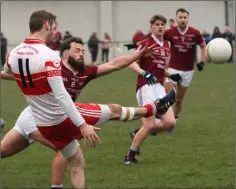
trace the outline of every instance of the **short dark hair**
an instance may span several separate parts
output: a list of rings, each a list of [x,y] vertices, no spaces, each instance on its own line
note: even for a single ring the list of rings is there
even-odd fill
[[[163,24],[166,24],[167,20],[163,15],[156,14],[158,15],[154,15],[150,20],[150,24],[154,24],[157,20],[160,20],[165,23]]]
[[[44,10],[39,10],[34,12],[33,12],[30,17],[29,23],[30,33],[33,33],[41,30],[43,26],[43,24],[47,21],[51,24],[53,24],[53,22],[56,22],[56,16],[53,14]]]
[[[189,15],[189,13],[186,9],[182,8],[180,8],[176,10],[176,16],[179,12],[186,13]]]
[[[168,22],[174,22],[176,21],[172,18],[168,20],[170,21]]]
[[[64,43],[61,44],[60,53],[61,57],[62,55],[65,50],[69,50],[71,46],[71,43],[78,43],[82,45],[84,45],[84,44],[83,40],[79,37],[71,37],[69,38],[62,42]]]

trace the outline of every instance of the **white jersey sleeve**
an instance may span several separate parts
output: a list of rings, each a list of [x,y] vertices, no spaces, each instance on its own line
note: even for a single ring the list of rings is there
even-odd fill
[[[55,53],[55,57],[53,57],[51,61],[46,62],[45,65],[46,73],[48,82],[57,101],[61,107],[64,112],[65,112],[75,125],[80,126],[84,123],[85,123],[85,121],[76,108],[70,96],[66,90],[64,86],[63,80],[61,76],[61,62],[59,56],[57,57]]]

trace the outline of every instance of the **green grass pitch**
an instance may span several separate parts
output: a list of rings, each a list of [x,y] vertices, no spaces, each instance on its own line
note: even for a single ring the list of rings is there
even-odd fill
[[[234,188],[234,160],[235,150],[234,146],[235,138],[235,92],[234,88],[235,80],[235,64],[224,64],[220,65],[206,65],[204,72],[195,72],[192,85],[186,97],[183,110],[177,124],[177,128],[174,134],[164,134],[149,137],[142,146],[141,156],[138,157],[141,164],[132,166],[125,166],[123,160],[126,153],[131,143],[131,140],[128,134],[131,128],[140,127],[141,120],[127,123],[117,122],[110,122],[104,126],[102,130],[99,134],[102,140],[102,144],[93,149],[83,147],[84,149],[86,161],[86,186],[89,188]],[[1,180],[5,188],[49,188],[51,183],[51,162],[54,152],[38,144],[34,144],[26,150],[14,156],[1,161]],[[78,100],[82,102],[107,103],[117,103],[127,106],[136,106],[135,89],[136,78],[135,74],[128,70],[120,71],[93,81],[85,88]],[[2,136],[12,127],[19,114],[26,105],[25,99],[14,82],[6,81],[1,81],[2,105],[2,116],[6,121],[6,127],[0,131]],[[67,171],[64,183],[64,187],[70,187],[69,176],[69,171]]]

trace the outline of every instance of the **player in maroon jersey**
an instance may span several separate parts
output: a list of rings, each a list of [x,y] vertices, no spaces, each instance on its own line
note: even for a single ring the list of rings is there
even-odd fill
[[[181,78],[179,74],[170,74],[165,71],[166,66],[169,59],[170,51],[168,42],[163,40],[163,35],[167,21],[165,17],[161,15],[154,15],[150,20],[150,26],[152,33],[152,35],[148,37],[139,45],[138,50],[140,49],[147,43],[151,45],[156,44],[157,47],[153,56],[145,57],[141,58],[138,63],[134,63],[129,66],[131,70],[138,74],[138,77],[136,89],[136,97],[139,105],[142,106],[149,103],[157,98],[161,98],[166,95],[165,90],[163,86],[164,78],[167,77],[172,79],[177,82],[181,82]],[[125,157],[125,164],[131,164],[137,162],[135,155],[139,153],[139,149],[142,143],[153,129],[154,130],[161,132],[169,131],[174,128],[175,124],[175,120],[174,115],[172,108],[169,108],[165,114],[160,116],[160,119],[156,119],[154,115],[147,118],[142,118],[143,124],[141,128],[136,134],[133,139],[130,149],[128,153]]]
[[[177,85],[177,93],[176,102],[173,108],[175,115],[176,119],[177,119],[181,111],[184,97],[191,83],[193,77],[194,71],[194,60],[196,45],[199,45],[201,48],[201,61],[196,64],[198,71],[202,71],[204,67],[204,63],[206,62],[206,45],[199,31],[195,28],[188,25],[189,17],[189,12],[182,8],[181,8],[176,11],[176,16],[177,26],[172,28],[165,31],[164,35],[164,39],[170,42],[171,48],[171,56],[168,67],[168,72],[172,74],[179,73],[182,78],[182,82]],[[171,88],[177,83],[172,80],[167,78],[165,83],[165,87],[167,91]]]
[[[72,38],[65,41],[62,45],[61,49],[62,63],[63,61],[62,70],[62,75],[65,87],[71,96],[74,101],[75,101],[80,92],[87,83],[93,79],[100,76],[105,75],[118,70],[129,65],[139,57],[135,54],[133,55],[124,57],[118,57],[106,64],[98,66],[85,66],[83,58],[84,56],[84,48],[82,40],[78,38]],[[109,120],[117,119],[119,120],[136,119],[140,117],[152,115],[152,108],[149,104],[144,107],[134,108],[126,108],[116,104],[111,104],[104,108],[110,109],[106,112],[109,116],[104,116]],[[76,106],[79,110],[87,122],[94,123],[94,125],[100,121],[100,115],[104,112],[98,104],[86,104],[76,103]],[[66,159],[59,154],[55,158],[53,162],[53,171],[52,186],[57,188],[61,187],[62,181],[66,167],[67,163]],[[30,126],[31,128],[29,133],[29,128],[27,128],[27,137],[32,143],[32,138],[40,142],[40,133],[35,129],[38,129],[34,126],[34,122]],[[9,152],[5,153],[7,151],[5,141],[7,140],[6,135],[1,143],[2,149],[1,153],[2,157],[9,155],[14,155]],[[22,150],[29,146],[29,142],[25,138],[21,136],[21,141],[24,145],[21,149],[17,148],[16,150]],[[83,169],[83,157],[81,157],[81,169]],[[78,138],[82,138],[79,135]],[[19,147],[19,141],[17,147]],[[3,73],[1,77],[5,74]],[[167,105],[167,110],[169,105]]]

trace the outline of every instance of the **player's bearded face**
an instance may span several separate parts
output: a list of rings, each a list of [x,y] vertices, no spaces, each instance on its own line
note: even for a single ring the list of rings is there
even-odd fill
[[[179,27],[183,29],[187,27],[188,23],[188,14],[186,13],[179,12],[176,16],[176,20],[178,24]]]
[[[79,71],[83,71],[85,66],[85,63],[83,59],[77,59],[77,60],[71,56],[69,56],[68,61],[68,62],[73,69]]]
[[[84,48],[82,44],[80,44],[72,43],[71,45],[71,49],[69,51],[69,55],[68,62],[71,66],[74,69],[79,71],[83,71],[84,67],[85,67],[84,56]]]
[[[156,36],[162,36],[165,30],[165,23],[163,21],[159,20],[156,21],[156,22],[151,25],[151,29],[152,33]]]

